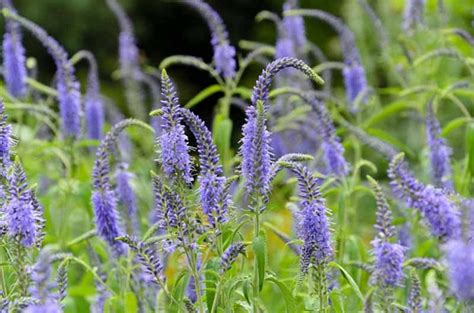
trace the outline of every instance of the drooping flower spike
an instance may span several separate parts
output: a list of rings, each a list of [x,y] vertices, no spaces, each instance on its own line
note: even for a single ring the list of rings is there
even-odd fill
[[[26,96],[27,90],[26,80],[27,76],[25,50],[22,41],[22,34],[18,22],[17,22],[7,17],[6,22],[5,31],[3,39],[3,58],[4,76],[7,89],[11,95],[17,98],[22,98]],[[16,12],[10,0],[2,0],[0,3],[2,8],[6,8],[15,13]]]
[[[225,191],[225,179],[222,167],[219,163],[219,156],[216,145],[213,141],[211,133],[200,118],[187,109],[181,109],[181,113],[184,121],[190,129],[196,139],[200,162],[199,187],[202,208],[212,226],[216,226],[217,223],[224,223],[227,219],[227,211],[230,200],[229,196]]]
[[[178,98],[173,83],[164,69],[161,76],[162,93],[162,98],[161,102],[162,106],[161,125],[161,133],[159,138],[159,142],[161,150],[161,159],[163,170],[171,179],[181,179],[188,184],[192,182],[191,169],[191,160],[189,154],[188,139],[184,131],[184,126],[181,124],[182,120],[182,114]]]
[[[3,9],[4,15],[8,18],[14,19],[23,27],[30,31],[41,43],[46,48],[53,58],[55,62],[57,70],[57,88],[61,119],[63,133],[65,137],[71,137],[76,138],[80,136],[81,126],[81,109],[80,105],[81,101],[80,86],[75,76],[74,67],[70,60],[66,51],[56,40],[48,35],[46,31],[36,24],[24,18],[9,10]]]
[[[112,188],[110,181],[110,165],[109,156],[120,133],[126,128],[133,125],[149,130],[153,132],[152,128],[140,121],[132,119],[127,119],[116,124],[107,134],[102,141],[97,151],[97,156],[94,164],[93,173],[93,185],[92,204],[94,209],[95,221],[98,235],[106,241],[116,256],[120,256],[126,252],[122,243],[115,239],[120,236],[124,233],[119,224],[117,210],[117,197],[115,192]]]
[[[223,274],[230,270],[233,264],[236,260],[239,255],[240,254],[244,254],[245,252],[245,246],[244,244],[239,242],[240,243],[235,243],[230,245],[224,252],[221,258],[220,263],[220,273]]]
[[[303,246],[300,250],[301,262],[301,272],[304,276],[308,271],[310,265],[323,266],[333,257],[333,252],[328,218],[327,217],[328,211],[324,200],[319,191],[319,186],[320,182],[313,175],[308,168],[300,164],[292,162],[279,162],[280,166],[290,169],[294,174],[298,181],[299,196],[300,200],[299,205],[299,211],[297,212],[298,224],[297,232],[299,237],[303,242]]]
[[[415,179],[408,169],[407,165],[403,160],[403,154],[399,154],[392,159],[388,171],[388,175],[391,180],[390,184],[396,197],[406,201],[407,206],[416,208],[421,214],[425,221],[428,225],[433,236],[445,241],[458,238],[461,233],[461,223],[458,209],[454,203],[443,190],[434,187],[430,185],[424,185]]]
[[[377,208],[377,215],[375,227],[377,232],[376,237],[372,242],[373,248],[373,253],[375,257],[375,262],[373,274],[373,279],[383,288],[394,287],[401,283],[403,276],[403,271],[402,269],[404,257],[404,249],[401,245],[392,242],[395,236],[395,228],[392,224],[392,214],[387,201],[380,187],[376,181],[369,176],[368,177],[376,196]]]
[[[450,158],[452,151],[450,147],[446,143],[445,139],[441,137],[441,130],[439,121],[437,119],[433,110],[433,104],[431,100],[428,104],[426,114],[426,122],[425,126],[430,158],[431,168],[431,176],[433,185],[439,188],[445,188],[449,190],[453,190],[453,184],[451,178],[451,172]]]
[[[180,0],[197,10],[201,16],[205,19],[211,32],[211,41],[214,51],[214,56],[213,58],[215,67],[217,72],[227,79],[231,79],[234,77],[236,70],[236,59],[235,61],[236,53],[235,49],[229,42],[228,33],[222,19],[216,11],[208,4],[201,0]]]

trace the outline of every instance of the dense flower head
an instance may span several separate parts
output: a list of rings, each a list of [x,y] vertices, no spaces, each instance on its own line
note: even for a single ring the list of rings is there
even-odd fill
[[[329,114],[324,104],[319,102],[315,97],[308,95],[304,97],[306,102],[310,104],[317,120],[316,127],[318,134],[322,141],[321,145],[324,151],[325,161],[327,167],[330,173],[340,177],[346,176],[350,168],[344,157],[344,149],[340,142],[340,140],[336,133],[336,130]]]
[[[447,144],[444,138],[440,136],[441,130],[440,125],[433,111],[432,101],[429,102],[426,114],[426,133],[429,150],[431,166],[431,175],[433,184],[437,187],[452,190],[453,188],[452,180],[450,179],[451,173],[450,157],[452,152],[451,148]]]
[[[403,30],[407,33],[412,33],[417,26],[423,23],[424,8],[425,4],[425,0],[406,0],[402,26]]]
[[[22,34],[18,22],[11,19],[6,19],[6,25],[5,29],[6,31],[3,38],[3,58],[4,74],[6,86],[10,94],[18,98],[22,98],[26,95],[27,91],[26,79],[27,75],[25,51],[22,41]],[[0,4],[2,7],[6,8],[15,13],[17,13],[10,0],[3,0]]]
[[[100,86],[98,76],[98,70],[96,61],[92,53],[86,51],[82,51],[89,64],[89,70],[87,82],[87,89],[84,101],[87,130],[88,138],[98,140],[102,138],[104,122],[104,111],[103,104],[100,93]]]
[[[227,208],[229,204],[229,196],[225,191],[225,179],[222,167],[219,162],[219,155],[215,144],[212,138],[212,134],[201,119],[190,111],[186,109],[181,110],[184,121],[188,126],[196,139],[200,162],[199,187],[201,202],[204,213],[208,216],[209,221],[214,227],[217,221],[221,223],[227,221]]]
[[[447,266],[451,284],[451,289],[458,299],[461,301],[474,302],[474,242],[467,243],[460,240],[452,240],[447,243],[445,247]]]
[[[230,270],[233,264],[236,260],[239,255],[240,254],[244,254],[245,252],[245,246],[243,243],[239,242],[240,243],[234,243],[229,246],[224,252],[221,258],[220,263],[220,273],[223,274]]]
[[[383,286],[394,286],[398,285],[403,277],[403,272],[402,268],[404,257],[404,249],[401,245],[377,239],[372,242],[374,249],[375,260],[374,271],[374,277],[378,283],[379,283]]]
[[[411,312],[417,313],[421,313],[423,312],[423,308],[421,294],[421,287],[420,282],[415,270],[413,270],[410,275],[411,284],[408,302],[408,307],[410,308]]]
[[[416,180],[409,171],[406,164],[403,162],[402,155],[397,155],[392,161],[389,168],[388,173],[394,193],[399,198],[404,199],[409,207],[413,207],[419,210],[425,221],[430,227],[431,233],[436,237],[445,240],[457,238],[460,234],[461,228],[461,223],[458,209],[454,203],[443,190],[434,187],[430,185],[426,186]]]
[[[69,58],[67,53],[61,45],[53,38],[48,35],[46,31],[36,24],[11,12],[7,15],[19,22],[22,26],[30,31],[42,44],[46,48],[53,58],[55,62],[57,70],[57,87],[63,133],[67,137],[77,137],[80,135],[81,125],[80,119],[81,109],[80,105],[81,101],[80,86],[74,74],[74,67]]]
[[[8,176],[8,189],[6,197],[7,199],[4,209],[8,232],[9,236],[19,241],[24,247],[32,247],[38,240],[38,236],[42,235],[42,230],[37,223],[38,221],[42,220],[42,216],[37,215],[43,213],[35,209],[33,199],[33,194],[27,185],[26,176],[21,165],[17,163],[13,165],[11,171]]]
[[[270,138],[270,134],[265,124],[265,119],[262,111],[258,112],[254,106],[249,106],[246,111],[246,120],[243,129],[243,136],[240,150],[240,154],[242,158],[242,173],[246,180],[246,190],[248,195],[253,195],[258,194],[266,197],[270,190],[270,169],[272,162],[272,154]]]
[[[182,119],[181,109],[178,100],[174,86],[164,69],[162,75],[162,99],[161,101],[163,113],[161,117],[161,124],[162,132],[159,141],[161,149],[161,158],[163,170],[169,177],[174,178],[178,177],[187,183],[192,183],[191,168],[191,160],[189,154],[188,139],[185,134],[184,127],[181,123]]]
[[[228,33],[222,19],[216,11],[207,3],[201,0],[183,0],[183,2],[197,10],[201,16],[205,19],[211,32],[211,41],[214,51],[214,64],[217,72],[223,75],[224,78],[228,78],[230,79],[234,77],[236,70],[236,62],[235,58],[236,54],[235,48],[229,43]]]
[[[299,198],[300,198],[299,207],[300,210],[297,212],[298,224],[297,230],[299,238],[303,241],[303,246],[301,249],[301,273],[306,274],[311,263],[315,265],[323,264],[332,258],[333,252],[327,215],[327,208],[325,202],[320,193],[319,188],[320,182],[313,175],[308,168],[300,164],[289,162],[282,165],[292,170],[298,180]]]
[[[275,58],[290,57],[294,57],[295,55],[295,48],[294,44],[290,38],[285,37],[281,37],[277,40],[276,45],[276,47]]]
[[[7,123],[7,116],[4,112],[4,103],[0,99],[0,160],[2,175],[3,176],[6,169],[10,163],[10,151],[12,144],[12,138],[11,140],[12,133],[12,129],[11,125]]]
[[[129,232],[133,234],[138,234],[139,230],[137,203],[135,194],[131,185],[131,180],[134,175],[127,170],[128,165],[124,163],[121,164],[119,164],[118,169],[116,175],[116,179],[117,185],[116,192],[118,195],[119,201],[122,203],[126,210],[126,218]]]

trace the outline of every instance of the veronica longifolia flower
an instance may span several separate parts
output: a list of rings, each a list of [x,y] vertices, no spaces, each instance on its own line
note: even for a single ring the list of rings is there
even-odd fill
[[[7,88],[11,95],[18,98],[23,98],[26,94],[27,90],[26,81],[27,75],[25,55],[25,50],[22,41],[22,34],[17,21],[7,18],[6,21],[5,33],[3,39],[3,57],[4,75]],[[15,9],[14,9],[10,0],[1,0],[0,5],[16,13]]]
[[[137,211],[136,197],[131,185],[131,180],[134,175],[127,170],[128,165],[124,163],[118,165],[118,169],[116,175],[117,186],[116,191],[118,195],[120,201],[123,205],[126,210],[127,224],[129,233],[135,234],[139,234],[139,224],[138,220]]]
[[[384,287],[393,287],[399,284],[403,277],[403,271],[402,269],[404,257],[404,249],[401,245],[391,242],[395,236],[395,228],[392,224],[392,214],[386,199],[380,187],[376,182],[376,181],[370,178],[376,196],[377,206],[377,217],[375,227],[377,233],[376,238],[372,241],[373,249],[373,253],[375,256],[375,262],[373,274],[373,277],[377,283]]]
[[[178,100],[174,86],[167,74],[163,69],[162,76],[162,101],[161,99],[163,113],[161,117],[161,124],[162,132],[159,141],[161,148],[161,155],[163,171],[170,177],[175,178],[180,178],[187,183],[192,183],[191,168],[191,162],[188,150],[188,139],[184,131],[184,127],[181,123],[182,119],[181,109]]]
[[[453,190],[453,185],[450,178],[451,174],[451,167],[450,163],[451,149],[447,144],[444,138],[441,137],[441,130],[440,125],[433,111],[432,102],[429,102],[426,114],[426,132],[429,150],[431,165],[431,169],[432,181],[435,186],[441,188],[446,188],[449,190]]]
[[[298,47],[298,49],[303,49],[307,42],[306,38],[304,22],[303,18],[300,16],[284,16],[283,21],[283,25],[287,32],[289,37],[293,43],[295,47]],[[283,8],[284,12],[285,11],[293,9],[298,9],[298,5],[297,0],[289,0],[284,3]]]
[[[403,19],[403,30],[409,34],[413,32],[415,28],[423,22],[423,16],[424,12],[425,0],[406,0],[405,5],[405,9]]]
[[[310,170],[303,165],[291,162],[286,162],[281,165],[291,170],[295,175],[298,180],[299,196],[300,200],[299,205],[299,211],[297,212],[298,224],[297,232],[299,237],[303,242],[303,246],[301,249],[301,271],[303,275],[306,274],[310,265],[323,265],[332,258],[333,253],[327,216],[327,209],[324,200],[319,191],[319,183],[318,179],[314,177]]]
[[[224,78],[232,79],[234,77],[236,65],[235,56],[236,52],[234,47],[229,42],[228,33],[222,19],[214,9],[202,0],[181,0],[186,4],[196,9],[206,21],[211,32],[211,41],[214,51],[214,64],[218,73],[222,74]]]
[[[408,206],[418,209],[430,228],[432,235],[444,240],[453,239],[459,237],[461,230],[461,223],[458,209],[454,203],[443,190],[434,187],[430,185],[426,186],[416,180],[407,168],[407,164],[403,162],[403,155],[399,154],[392,159],[387,175],[391,178],[391,184],[394,194],[398,197],[405,200]]]
[[[220,273],[223,274],[227,272],[227,271],[231,269],[232,265],[236,260],[239,254],[244,254],[245,252],[245,245],[242,243],[234,243],[229,246],[224,252],[221,258],[220,263]]]
[[[12,130],[11,125],[8,124],[7,121],[8,116],[4,112],[4,104],[2,100],[0,100],[0,153],[1,175],[5,175],[6,168],[10,165],[10,151],[12,144]]]
[[[12,238],[19,241],[24,247],[30,247],[42,238],[42,216],[42,212],[35,207],[38,203],[32,190],[28,188],[25,174],[21,165],[17,163],[13,165],[11,172],[8,176],[8,190],[6,195],[6,199],[4,211],[5,215],[5,219],[7,223],[8,235]]]
[[[474,242],[466,243],[461,240],[451,240],[445,247],[446,257],[448,265],[447,267],[451,283],[451,289],[459,300],[469,302],[474,301]]]
[[[16,20],[25,28],[29,30],[42,44],[46,48],[53,58],[55,62],[57,70],[57,87],[63,133],[67,137],[79,137],[81,126],[80,117],[80,104],[81,100],[80,91],[80,87],[74,73],[74,66],[70,61],[67,53],[61,45],[54,39],[48,35],[46,31],[36,24],[11,12],[6,15]]]
[[[100,93],[100,85],[98,77],[98,70],[96,61],[92,53],[86,51],[82,51],[84,58],[86,58],[89,64],[89,69],[86,94],[85,99],[85,113],[88,138],[98,140],[102,138],[104,119],[104,108]]]
[[[229,196],[226,192],[225,187],[225,179],[222,167],[219,163],[219,156],[216,145],[214,144],[211,133],[200,118],[187,109],[182,109],[181,112],[185,122],[188,126],[196,138],[200,161],[199,188],[202,207],[204,212],[208,217],[210,223],[215,227],[217,223],[224,223],[227,219],[227,210],[230,201]]]

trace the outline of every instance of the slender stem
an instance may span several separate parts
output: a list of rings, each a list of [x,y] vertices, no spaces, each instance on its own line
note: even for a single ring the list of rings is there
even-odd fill
[[[254,256],[254,277],[253,282],[254,292],[253,311],[254,313],[258,313],[258,307],[257,303],[259,298],[259,280],[258,265],[258,261],[256,256]],[[260,207],[258,204],[255,208],[254,232],[254,239],[258,237],[259,236],[260,228]],[[258,200],[257,203],[260,203],[260,200]]]
[[[221,290],[222,280],[222,275],[221,277],[217,284],[216,291],[213,302],[212,306],[211,313],[215,313],[217,309],[218,305],[218,298]]]

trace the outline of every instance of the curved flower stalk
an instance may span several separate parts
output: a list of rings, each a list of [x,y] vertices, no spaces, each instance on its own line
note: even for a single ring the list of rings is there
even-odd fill
[[[432,102],[430,100],[426,114],[426,133],[430,157],[432,184],[439,188],[445,188],[449,190],[453,190],[453,184],[451,178],[451,172],[450,158],[452,151],[450,147],[446,143],[445,139],[441,137],[441,131],[440,124],[435,115]]]
[[[100,92],[100,84],[98,74],[98,66],[95,57],[90,51],[82,50],[75,54],[72,59],[76,62],[84,58],[89,64],[89,69],[87,81],[87,88],[84,102],[86,123],[88,139],[102,140],[105,115],[104,114],[104,107]]]
[[[127,119],[116,124],[107,134],[102,141],[97,151],[97,156],[94,164],[93,173],[93,186],[92,203],[95,215],[95,222],[97,229],[97,234],[105,240],[112,249],[115,255],[120,256],[126,252],[122,243],[117,241],[116,238],[122,235],[123,232],[118,222],[117,205],[117,196],[111,186],[109,174],[110,172],[109,155],[120,133],[126,128],[133,125],[137,126],[153,131],[149,126],[137,120]]]
[[[3,38],[3,58],[4,76],[7,89],[11,95],[17,98],[22,98],[26,96],[28,90],[26,83],[27,74],[26,65],[25,50],[22,41],[22,34],[18,22],[8,18],[6,20],[5,32]],[[2,8],[6,8],[15,13],[16,12],[10,0],[2,0],[0,4]]]
[[[376,181],[370,177],[368,177],[374,191],[376,197],[377,207],[377,213],[376,223],[374,227],[377,232],[376,237],[372,242],[374,255],[376,259],[373,274],[373,278],[383,289],[392,288],[400,284],[403,277],[403,272],[402,268],[404,257],[404,249],[400,244],[392,243],[395,239],[395,228],[392,224],[393,219],[392,214],[387,201],[380,187]]]
[[[313,96],[307,94],[303,96],[304,101],[311,105],[317,121],[316,128],[319,137],[321,137],[321,145],[324,152],[326,165],[330,172],[336,176],[343,177],[347,175],[349,170],[349,166],[344,157],[344,149],[340,142],[340,140],[336,133],[336,131],[328,111],[323,103],[321,103]]]
[[[181,113],[184,121],[188,126],[196,139],[200,162],[199,187],[202,208],[212,226],[216,227],[218,223],[223,223],[227,221],[227,211],[230,204],[230,198],[225,189],[225,179],[222,166],[219,163],[219,156],[216,145],[214,144],[211,133],[200,118],[187,109],[181,109]]]
[[[300,15],[314,17],[319,19],[327,23],[336,30],[340,38],[345,66],[343,70],[343,75],[347,98],[349,105],[350,112],[355,112],[359,109],[354,106],[358,97],[362,97],[361,102],[366,104],[367,100],[366,94],[368,87],[364,68],[362,65],[359,52],[356,45],[354,35],[352,31],[337,17],[323,11],[315,9],[302,9],[298,10],[291,10],[287,12],[287,15]]]
[[[424,8],[425,4],[425,0],[406,0],[402,27],[405,32],[409,34],[413,33],[413,32],[417,26],[423,23]]]
[[[139,117],[141,118],[146,116],[145,111],[142,87],[139,82],[139,76],[141,75],[141,71],[139,61],[139,50],[137,46],[136,40],[132,23],[124,10],[120,5],[117,0],[106,0],[107,4],[116,17],[120,26],[119,43],[119,56],[120,70],[125,88],[125,94],[130,110]]]
[[[136,197],[131,185],[131,179],[133,178],[133,174],[128,171],[128,164],[122,163],[117,166],[116,178],[117,186],[116,191],[119,200],[125,208],[126,212],[127,233],[138,235],[140,230],[138,218],[137,214],[138,214],[136,199]]]
[[[239,242],[240,243],[234,243],[229,246],[224,252],[221,258],[220,263],[220,273],[223,274],[230,270],[233,264],[236,260],[240,253],[241,254],[245,254],[245,246],[244,244]]]
[[[4,8],[3,12],[6,17],[13,19],[18,22],[35,36],[48,51],[54,59],[57,70],[57,84],[58,97],[60,108],[60,112],[64,136],[76,138],[80,136],[81,126],[81,122],[80,118],[81,114],[80,101],[81,103],[80,87],[74,73],[74,67],[68,57],[67,53],[61,45],[53,38],[48,35],[46,31],[36,24]]]
[[[201,16],[205,19],[211,32],[211,43],[214,50],[214,54],[213,58],[215,67],[217,72],[227,79],[231,79],[235,76],[236,70],[236,63],[235,59],[236,53],[235,49],[229,42],[228,33],[222,19],[216,11],[208,4],[201,0],[182,0],[183,2],[197,10]]]
[[[465,302],[470,303],[474,302],[474,242],[465,242],[459,239],[449,241],[444,248],[446,255],[447,267],[451,284],[451,289],[458,299]]]
[[[162,89],[162,98],[161,102],[162,106],[161,125],[162,132],[159,138],[159,142],[161,149],[161,158],[163,170],[167,175],[173,179],[180,179],[188,184],[192,182],[191,169],[191,160],[189,154],[188,139],[184,131],[184,127],[181,123],[182,119],[181,109],[174,85],[168,76],[165,70],[163,70],[161,79]]]
[[[407,206],[415,208],[419,210],[425,221],[429,225],[432,235],[444,241],[457,238],[461,235],[461,223],[458,209],[452,200],[448,198],[447,194],[442,190],[429,185],[426,186],[416,180],[407,168],[407,164],[403,162],[403,154],[399,154],[392,159],[388,172],[388,175],[391,180],[390,184],[394,193],[397,197],[406,201]]]
[[[7,177],[6,201],[4,211],[8,234],[11,239],[16,240],[24,247],[28,248],[36,244],[40,244],[44,235],[43,233],[44,221],[42,215],[42,210],[39,209],[39,205],[35,195],[32,190],[28,187],[27,182],[26,175],[20,163],[13,164]]]

